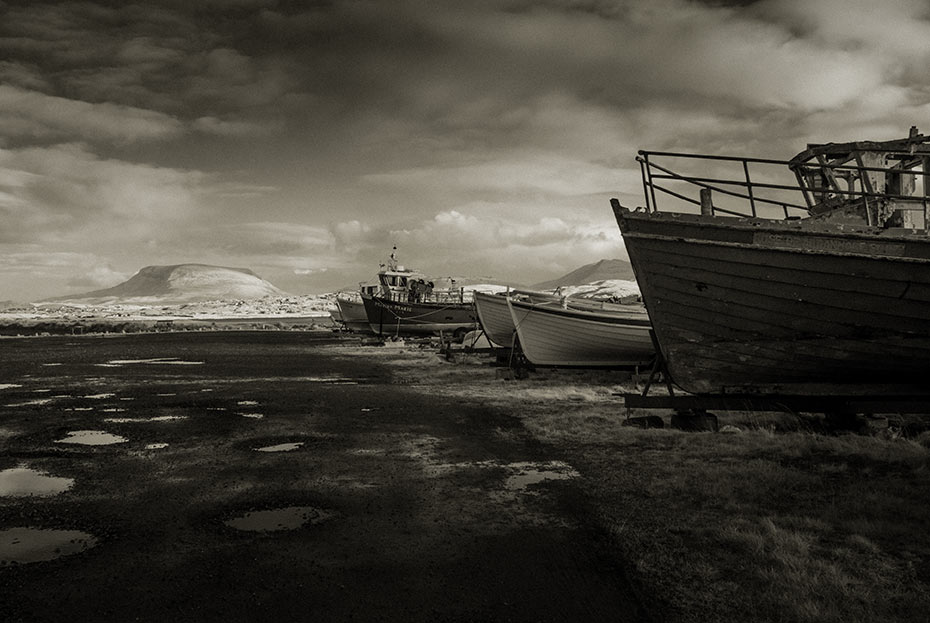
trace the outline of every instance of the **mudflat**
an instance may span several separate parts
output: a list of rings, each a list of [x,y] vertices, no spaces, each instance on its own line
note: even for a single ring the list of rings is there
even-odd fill
[[[644,597],[616,539],[584,484],[593,475],[580,472],[570,453],[530,432],[522,419],[535,405],[578,404],[577,396],[555,394],[541,401],[505,400],[514,382],[499,379],[489,360],[452,364],[430,349],[373,347],[326,332],[237,331],[3,339],[0,351],[0,621],[344,621],[633,621],[650,619],[650,597]]]

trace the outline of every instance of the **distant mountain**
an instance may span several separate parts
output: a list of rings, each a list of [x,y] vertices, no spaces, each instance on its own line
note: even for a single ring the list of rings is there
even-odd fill
[[[595,263],[585,265],[559,278],[533,285],[534,290],[549,290],[564,286],[570,286],[588,284],[596,281],[609,280],[623,280],[634,281],[635,277],[630,263],[620,259],[612,259],[608,260],[601,260]]]
[[[288,295],[250,270],[197,264],[182,264],[170,266],[150,266],[143,268],[128,280],[114,287],[90,292],[47,299],[41,303],[96,305],[128,304],[137,305],[174,305],[194,302],[218,300],[250,300],[269,296],[280,297]]]

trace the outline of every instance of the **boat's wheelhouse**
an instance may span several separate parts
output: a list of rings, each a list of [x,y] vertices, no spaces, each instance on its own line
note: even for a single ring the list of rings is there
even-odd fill
[[[379,290],[376,295],[396,302],[419,303],[437,303],[442,304],[463,303],[471,301],[470,293],[466,293],[463,288],[455,286],[455,280],[450,278],[434,280],[419,271],[409,270],[400,265],[383,269],[378,273],[379,285]]]
[[[907,138],[885,141],[814,144],[790,160],[781,160],[649,151],[640,151],[637,159],[641,164],[647,212],[660,210],[658,198],[662,198],[662,211],[695,212],[710,216],[745,216],[784,219],[803,219],[883,229],[898,233],[903,229],[926,232],[930,223],[930,138],[918,133],[915,126]]]
[[[795,174],[813,218],[834,221],[897,229],[926,230],[928,221],[928,204],[930,200],[930,185],[926,182],[930,174],[930,139],[922,135],[913,127],[908,138],[881,142],[864,141],[848,143],[812,145],[793,159],[790,167]]]

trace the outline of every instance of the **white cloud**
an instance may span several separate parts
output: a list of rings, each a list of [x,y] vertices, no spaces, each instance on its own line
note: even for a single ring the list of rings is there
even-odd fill
[[[115,270],[107,264],[101,264],[88,267],[81,267],[83,271],[73,273],[68,277],[67,285],[74,288],[100,289],[107,288],[117,285],[131,277],[133,275],[127,273]]]
[[[52,241],[70,239],[89,246],[102,243],[105,239],[127,241],[153,230],[176,227],[198,211],[201,175],[195,172],[101,159],[78,144],[14,150],[0,150],[0,191],[6,193],[8,200],[0,205],[0,209],[16,209],[25,220],[10,220],[5,227],[24,239]],[[90,232],[94,241],[86,239]]]
[[[49,137],[71,140],[127,142],[139,140],[161,139],[178,136],[184,130],[180,121],[165,114],[143,109],[107,103],[92,103],[52,96],[7,85],[0,85],[0,123],[7,134],[44,138]]]
[[[0,243],[0,277],[3,283],[0,299],[10,299],[20,301],[32,301],[77,291],[110,287],[126,279],[130,274],[112,269],[108,261],[91,252],[51,251],[44,246]]]

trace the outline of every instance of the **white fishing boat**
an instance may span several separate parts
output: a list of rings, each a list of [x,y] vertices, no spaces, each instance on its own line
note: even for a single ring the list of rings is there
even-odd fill
[[[535,365],[582,367],[620,367],[643,366],[652,362],[655,354],[650,332],[651,325],[644,306],[638,303],[621,305],[589,301],[537,302],[524,301],[511,297],[507,302],[521,348],[526,359]]]
[[[341,323],[346,330],[371,334],[371,330],[361,293],[371,293],[378,290],[378,285],[361,284],[358,291],[337,293],[336,302],[338,310],[338,318],[334,316],[334,320]]]
[[[507,302],[507,293],[495,294],[490,294],[474,292],[474,303],[479,322],[485,334],[492,343],[500,347],[508,348],[513,346],[516,335],[515,329]]]

